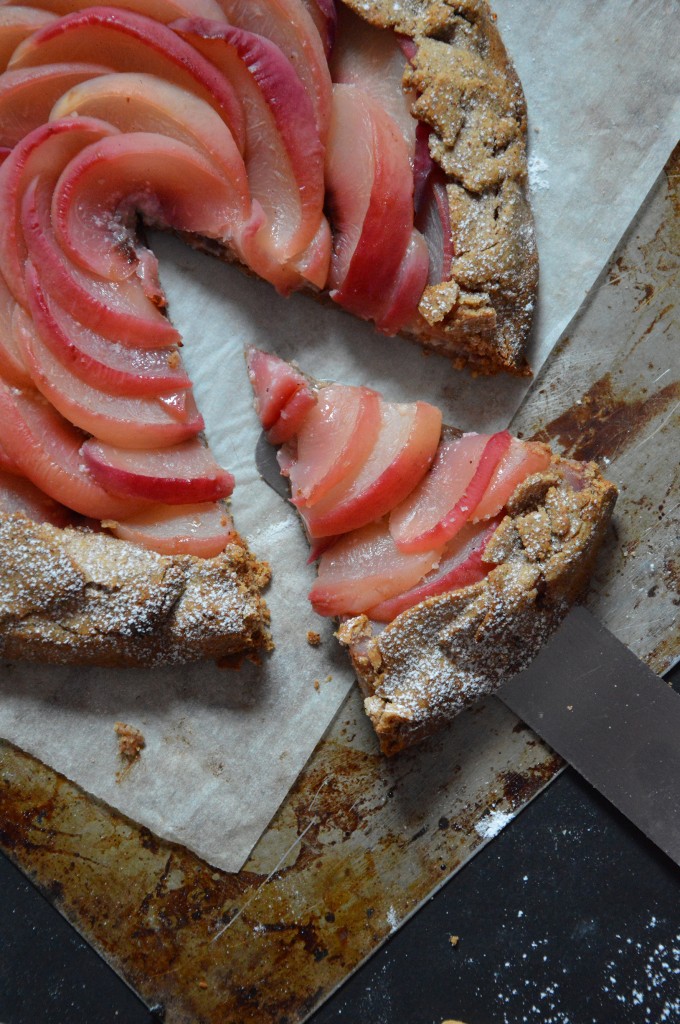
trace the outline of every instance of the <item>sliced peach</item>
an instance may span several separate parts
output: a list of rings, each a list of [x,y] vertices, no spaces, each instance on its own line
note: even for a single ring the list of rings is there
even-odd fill
[[[230,84],[219,71],[168,27],[149,17],[110,6],[93,6],[61,18],[35,33],[17,48],[10,63],[12,69],[47,64],[90,61],[95,54],[100,62],[116,71],[145,72],[167,80],[197,95],[215,108],[230,128],[241,149],[244,141],[243,116],[239,100]]]
[[[337,29],[337,10],[334,0],[302,0],[312,18],[321,40],[327,60],[333,51]]]
[[[288,363],[274,355],[251,346],[246,351],[246,359],[249,378],[254,394],[254,407],[264,430],[268,431],[278,420],[286,404],[300,388],[308,386],[306,378]]]
[[[298,283],[284,264],[301,255],[316,237],[323,215],[324,191],[323,146],[315,124],[310,100],[293,67],[276,45],[260,36],[242,29],[201,21],[178,21],[173,27],[216,66],[233,85],[241,100],[245,116],[246,146],[244,155],[252,196],[262,207],[267,221],[258,231],[242,241],[240,252],[245,262],[257,273],[273,283],[285,293]]]
[[[201,503],[192,505],[168,506],[156,505],[132,517],[107,525],[117,537],[166,555],[191,555],[204,558],[211,558],[219,555],[234,537],[232,519],[221,505],[213,503]]]
[[[224,16],[216,0],[107,0],[106,6],[112,8],[120,8],[138,13],[161,23],[166,24],[178,18],[192,16],[224,20]],[[63,16],[94,6],[89,0],[30,0],[31,6]]]
[[[316,538],[350,531],[381,518],[409,495],[426,473],[436,453],[441,431],[441,413],[437,408],[422,402],[405,405],[381,402],[381,423],[377,439],[366,460],[354,477],[341,481],[312,507],[300,509],[311,537]]]
[[[314,109],[316,127],[323,143],[326,139],[330,117],[332,86],[324,49],[313,18],[302,0],[220,0],[221,6],[230,24],[267,38],[277,46],[293,66],[305,89]]]
[[[495,516],[501,511],[520,483],[531,475],[546,470],[550,463],[551,454],[547,446],[512,438],[509,447],[498,464],[488,485],[474,511],[470,519],[474,522]]]
[[[123,518],[137,512],[145,504],[137,500],[115,498],[97,484],[84,466],[80,452],[85,436],[56,412],[52,405],[35,392],[10,388],[0,378],[0,416],[3,426],[3,446],[27,478],[53,499],[84,515],[98,519],[107,518]]]
[[[273,444],[282,444],[288,441],[296,435],[306,420],[307,416],[317,403],[316,395],[306,383],[296,391],[283,408],[279,417],[268,431],[266,435],[269,442]]]
[[[486,545],[498,524],[497,519],[493,524],[466,525],[445,548],[438,566],[430,571],[416,586],[366,610],[367,617],[375,621],[389,623],[402,612],[431,597],[457,590],[484,579],[493,566],[483,561],[483,556]]]
[[[165,396],[121,396],[102,391],[83,381],[59,361],[36,334],[25,338],[24,354],[36,387],[68,421],[109,444],[132,448],[149,448],[175,445],[194,436],[205,426],[196,408],[191,390],[186,390]]]
[[[428,283],[437,284],[449,279],[454,251],[447,187],[447,180],[445,174],[432,158],[429,152],[430,127],[422,122],[418,124],[416,139],[414,206],[415,210],[415,224],[425,237],[429,253],[429,264]]]
[[[329,278],[332,299],[360,317],[372,318],[380,314],[407,250],[413,230],[413,179],[407,147],[393,120],[369,96],[353,85],[336,85],[326,161],[326,177],[331,225],[334,235],[334,247]]]
[[[29,298],[29,308],[34,326],[43,342],[60,362],[89,384],[110,393],[130,396],[162,394],[189,387],[191,382],[184,368],[178,348],[136,349],[118,344],[83,326],[44,293],[30,260],[27,265],[26,276]]]
[[[1,471],[9,474],[22,476],[23,474],[20,468],[14,459],[10,455],[0,441],[0,469]]]
[[[16,48],[25,39],[42,27],[56,21],[55,15],[48,12],[34,9],[29,6],[0,5],[0,73],[5,69]]]
[[[414,92],[404,89],[402,82],[407,62],[395,31],[374,26],[341,4],[338,11],[338,30],[330,64],[331,76],[334,83],[350,84],[358,87],[370,96],[394,121],[403,135],[411,159],[415,148],[417,122],[409,110],[416,97]]]
[[[450,541],[473,515],[498,465],[510,446],[511,436],[506,430],[490,436],[470,433],[442,441],[429,474],[399,507],[395,507],[390,516],[390,530],[398,547],[405,552],[425,551]]]
[[[362,527],[341,538],[321,555],[317,578],[308,596],[315,611],[326,616],[356,615],[411,588],[438,564],[441,552],[436,550],[415,554],[404,554],[397,549],[384,521]]]
[[[380,425],[380,399],[378,393],[364,387],[355,387],[339,384],[331,384],[319,390],[317,402],[306,418],[297,436],[297,457],[289,472],[293,502],[297,507],[312,506],[345,477],[354,473],[366,460],[376,441]]]
[[[300,256],[289,262],[288,266],[294,273],[299,275],[318,289],[323,289],[326,285],[329,273],[332,247],[332,237],[329,223],[326,218],[322,217],[317,233],[308,247]]]
[[[35,177],[44,177],[47,187],[52,187],[62,170],[79,150],[103,136],[117,134],[115,127],[94,119],[82,118],[46,124],[33,131],[13,149],[12,153],[0,168],[0,223],[3,227],[0,242],[0,268],[11,291],[18,301],[26,306],[26,294],[23,279],[23,265],[27,254],[20,222],[23,193]]]
[[[46,495],[27,478],[6,473],[0,469],[0,512],[12,514],[19,513],[38,523],[46,522],[59,527],[64,527],[73,523],[74,519],[73,513]]]
[[[430,257],[426,240],[420,232],[414,229],[405,255],[384,308],[376,318],[376,326],[384,333],[392,335],[409,326],[417,316],[418,306],[427,282],[430,265]]]
[[[52,203],[52,217],[56,237],[67,255],[86,270],[112,280],[125,280],[136,272],[139,260],[133,232],[137,213],[141,213],[148,223],[226,241],[239,231],[244,219],[243,196],[217,169],[214,164],[192,147],[175,139],[148,132],[134,132],[110,137],[87,147],[71,160],[57,183]]]
[[[5,380],[15,386],[22,387],[30,385],[30,378],[17,337],[18,326],[16,317],[22,312],[7,287],[0,272],[0,370]]]
[[[93,477],[108,491],[119,496],[144,498],[157,503],[176,505],[216,501],[229,496],[233,490],[234,478],[217,463],[208,448],[196,438],[178,445],[149,451],[122,449],[90,438],[82,447],[83,459]]]
[[[52,120],[75,115],[99,118],[115,126],[122,132],[159,132],[194,147],[217,166],[239,194],[244,215],[250,209],[250,194],[244,162],[230,130],[214,109],[203,100],[173,84],[148,74],[122,72],[83,82],[64,92],[51,113]]]
[[[21,141],[28,133],[47,121],[53,105],[65,91],[85,80],[107,73],[108,69],[96,64],[59,64],[7,71],[0,77],[0,144],[11,148]]]
[[[51,205],[52,191],[44,181],[36,179],[26,191],[22,205],[21,225],[24,240],[45,292],[58,297],[61,306],[85,325],[108,338],[133,347],[168,347],[178,343],[181,337],[160,310],[144,294],[143,285],[136,276],[121,282],[108,282],[77,267],[65,257],[54,236],[51,220]]]

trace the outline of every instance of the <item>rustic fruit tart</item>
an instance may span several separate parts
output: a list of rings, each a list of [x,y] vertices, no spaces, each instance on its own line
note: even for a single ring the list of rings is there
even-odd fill
[[[465,433],[442,425],[441,411],[428,403],[390,403],[370,388],[313,382],[274,355],[251,348],[248,363],[258,415],[270,441],[281,446],[276,457],[312,546],[311,560],[318,560],[318,575],[308,597],[317,613],[342,620],[338,638],[348,647],[366,698],[365,705],[385,753],[392,754],[426,735],[527,663],[585,586],[617,496],[594,463],[587,465],[555,456],[547,445],[519,440],[504,430],[491,435]]]
[[[388,2],[376,0],[127,0],[96,6],[77,0],[31,0],[19,6],[0,1],[0,643],[4,657],[132,666],[219,656],[269,643],[262,591],[269,574],[237,535],[226,505],[235,481],[211,454],[158,276],[157,262],[139,227],[166,228],[263,278],[284,295],[303,289],[373,323],[385,335],[402,333],[481,373],[528,373],[525,351],[538,274],[531,215],[526,199],[525,110],[521,89],[484,0]],[[396,406],[367,388],[310,384],[284,364],[254,350],[249,359],[262,417],[320,562],[311,598],[316,611],[343,619],[342,632],[369,696],[367,706],[388,752],[413,740],[528,653],[582,584],[614,497],[593,467],[580,468],[501,432],[488,438],[441,428],[441,413],[426,402]]]

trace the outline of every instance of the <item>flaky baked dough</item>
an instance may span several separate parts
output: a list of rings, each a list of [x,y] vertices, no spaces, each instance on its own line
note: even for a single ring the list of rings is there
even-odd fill
[[[35,523],[19,514],[0,514],[0,657],[57,663],[132,666],[181,663],[224,656],[269,645],[267,608],[259,593],[269,580],[268,566],[255,560],[242,542],[235,540],[218,557],[202,559],[191,556],[163,556],[102,533]]]
[[[569,463],[554,455],[550,468],[520,484],[507,507],[507,514],[486,546],[484,561],[498,563],[484,580],[450,594],[433,597],[402,613],[384,629],[360,615],[344,622],[336,635],[348,647],[365,699],[365,708],[385,754],[392,755],[432,733],[478,699],[492,692],[531,660],[585,588],[617,497],[616,487],[604,479],[594,462],[585,467],[585,487],[575,491],[569,482]]]
[[[491,373],[502,370],[518,374],[529,374],[525,351],[534,306],[538,277],[538,263],[531,210],[526,195],[527,169],[526,149],[527,113],[522,87],[497,30],[493,14],[485,0],[344,0],[358,15],[376,26],[393,29],[414,39],[418,50],[404,76],[404,86],[415,90],[417,98],[411,109],[415,117],[431,126],[430,152],[450,180],[447,187],[455,252],[450,281],[427,288],[420,304],[421,321],[413,333],[419,341],[452,357],[458,366],[469,365],[474,372]]]

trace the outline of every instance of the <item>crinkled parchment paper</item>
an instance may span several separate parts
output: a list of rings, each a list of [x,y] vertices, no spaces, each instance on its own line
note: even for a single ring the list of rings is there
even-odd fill
[[[441,405],[449,422],[480,430],[507,424],[529,386],[524,381],[469,379],[436,355],[427,357],[406,341],[384,338],[340,311],[297,296],[285,301],[266,286],[164,237],[155,239],[174,320],[186,338],[186,357],[214,451],[238,479],[233,504],[237,525],[259,556],[272,561],[275,579],[268,593],[276,650],[258,666],[247,662],[240,671],[218,669],[211,664],[151,671],[88,670],[20,665],[3,666],[0,678],[0,733],[163,837],[188,845],[216,867],[238,870],[332,718],[353,680],[343,654],[332,639],[332,625],[315,617],[305,598],[314,573],[306,564],[306,546],[292,511],[259,480],[253,459],[258,432],[242,356],[243,346],[251,341],[294,359],[315,376],[373,385],[398,401],[427,398]],[[677,4],[673,2],[505,0],[497,4],[500,28],[524,83],[530,113],[531,179],[542,269],[541,297],[531,359],[537,371],[581,304],[662,167],[679,133]],[[118,719],[138,727],[147,741],[140,758],[124,772],[113,727]],[[305,642],[308,628],[322,633],[323,645],[314,649]]]

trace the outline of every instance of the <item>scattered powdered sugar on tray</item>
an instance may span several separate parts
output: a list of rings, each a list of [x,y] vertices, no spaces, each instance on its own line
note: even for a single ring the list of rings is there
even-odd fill
[[[528,158],[527,164],[529,188],[532,193],[541,190],[550,189],[549,178],[542,175],[549,169],[548,163],[540,157],[533,155]]]
[[[492,839],[512,820],[515,815],[510,812],[505,812],[501,810],[493,810],[484,816],[480,821],[475,824],[475,829],[477,833],[485,839]]]

